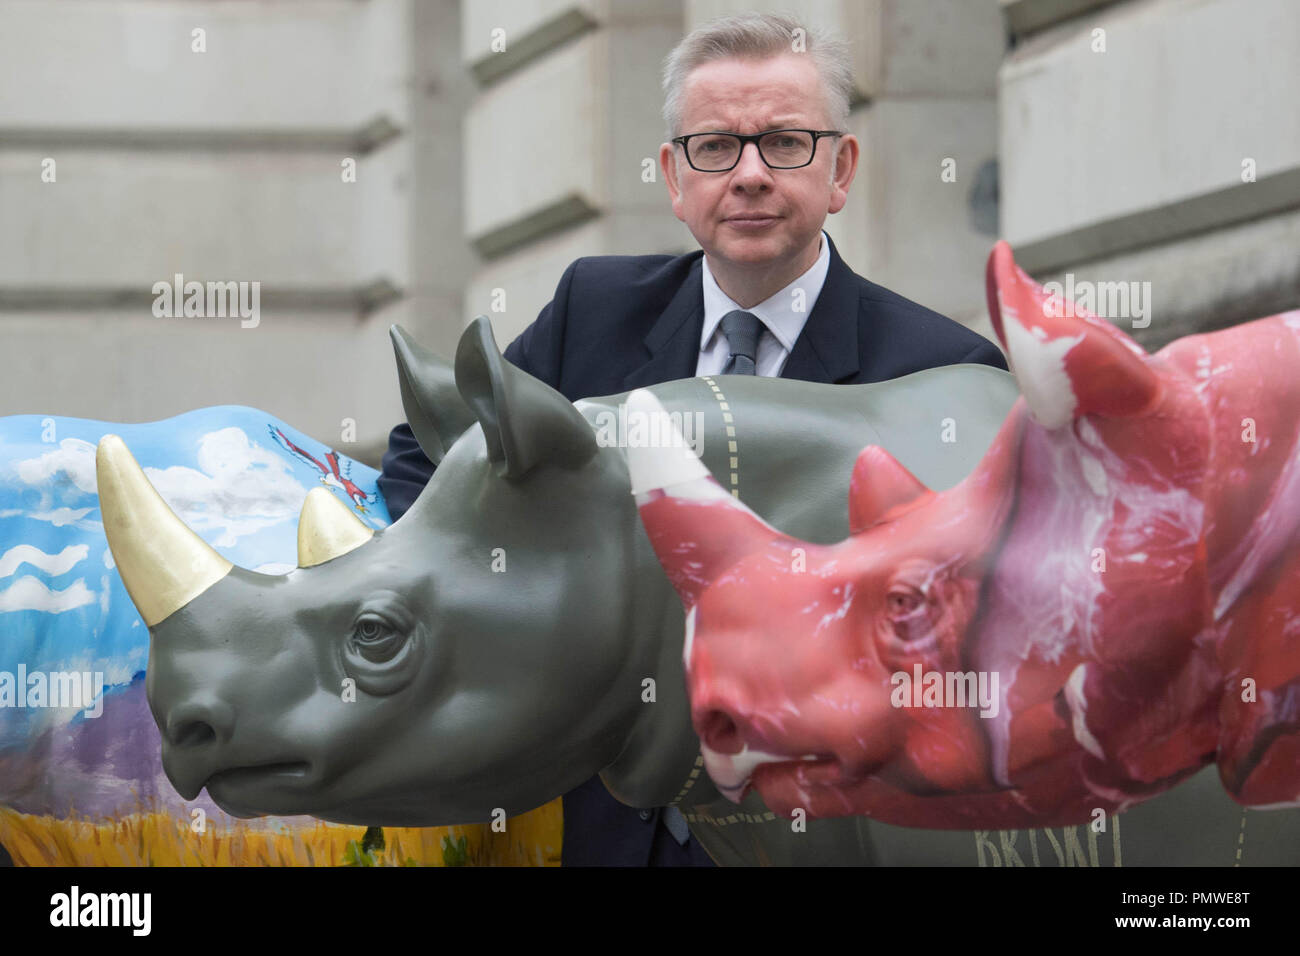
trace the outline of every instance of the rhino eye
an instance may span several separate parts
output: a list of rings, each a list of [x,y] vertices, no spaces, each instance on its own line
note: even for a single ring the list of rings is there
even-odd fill
[[[394,629],[385,621],[376,617],[364,617],[356,623],[352,637],[355,648],[364,659],[372,663],[383,663],[393,658],[404,643],[404,635]]]

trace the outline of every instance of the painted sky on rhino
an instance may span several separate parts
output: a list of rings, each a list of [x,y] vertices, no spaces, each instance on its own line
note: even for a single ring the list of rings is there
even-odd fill
[[[309,490],[324,483],[366,523],[375,528],[387,527],[391,520],[376,484],[379,472],[339,455],[338,477],[327,459],[329,448],[266,413],[244,406],[217,406],[150,423],[122,424],[53,416],[27,415],[0,418],[0,672],[102,671],[105,685],[103,714],[89,720],[81,709],[0,707],[0,783],[0,801],[28,812],[66,813],[80,772],[101,776],[91,807],[84,792],[76,805],[83,812],[115,813],[115,783],[156,777],[138,761],[158,764],[158,741],[142,692],[150,638],[118,576],[103,532],[95,486],[95,447],[104,433],[120,434],[168,504],[194,531],[236,565],[278,574],[295,567],[298,514]],[[58,767],[67,769],[69,780],[36,780]],[[154,744],[142,751],[124,744],[150,734]],[[44,773],[23,763],[45,763]],[[339,476],[354,485],[351,497]],[[51,759],[60,751],[73,760]]]

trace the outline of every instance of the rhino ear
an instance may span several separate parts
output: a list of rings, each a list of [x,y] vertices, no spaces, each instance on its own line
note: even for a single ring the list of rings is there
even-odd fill
[[[933,496],[932,492],[886,450],[878,446],[868,446],[858,456],[851,477],[849,508],[851,533],[856,534],[884,521],[897,517]]]
[[[1043,427],[1058,428],[1087,413],[1122,418],[1139,414],[1156,402],[1163,388],[1143,349],[1108,321],[1095,316],[1048,292],[1015,264],[1009,244],[999,241],[990,255],[986,271],[986,290],[990,317],[996,333],[1010,358],[1010,365],[1032,415]]]
[[[457,389],[453,368],[449,363],[420,346],[400,325],[393,325],[389,329],[396,359],[401,397],[407,420],[422,450],[433,464],[438,465],[456,439],[475,422],[474,416]]]
[[[598,449],[592,426],[562,394],[506,361],[499,352],[487,316],[479,316],[466,328],[458,345],[455,363],[455,378],[460,394],[482,427],[490,459],[498,476],[518,480],[539,464],[552,464],[574,469],[592,458]]]

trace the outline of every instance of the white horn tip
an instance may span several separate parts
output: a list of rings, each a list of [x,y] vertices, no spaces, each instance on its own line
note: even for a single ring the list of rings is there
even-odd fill
[[[652,490],[663,489],[711,477],[709,472],[684,438],[678,424],[654,394],[646,389],[637,389],[629,394],[626,401],[629,434],[622,436],[626,443],[626,453],[633,495],[640,495]],[[644,441],[630,440],[637,435],[643,436]]]

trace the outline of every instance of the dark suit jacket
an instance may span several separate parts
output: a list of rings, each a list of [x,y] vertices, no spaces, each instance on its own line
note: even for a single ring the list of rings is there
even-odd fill
[[[564,272],[553,299],[527,329],[505,349],[504,358],[558,390],[570,400],[621,393],[641,386],[695,376],[704,318],[701,250],[686,255],[604,256],[579,258]],[[882,381],[939,365],[971,363],[1008,367],[995,344],[951,320],[851,272],[831,242],[829,267],[824,285],[781,374],[784,378],[827,383],[864,383]],[[563,865],[707,865],[710,861],[693,838],[680,848],[659,822],[660,810],[639,811],[613,799],[596,776],[564,797]],[[392,430],[379,484],[395,521],[409,507],[434,471],[405,423]]]

